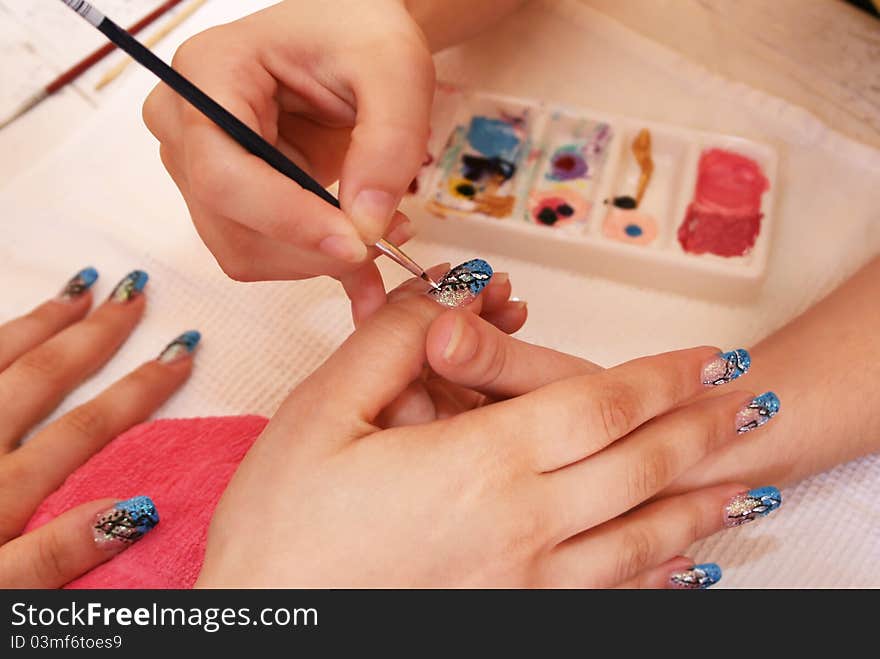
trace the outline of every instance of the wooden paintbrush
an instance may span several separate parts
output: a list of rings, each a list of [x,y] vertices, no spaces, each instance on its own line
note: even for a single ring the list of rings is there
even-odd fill
[[[6,119],[0,122],[0,129],[26,113],[45,99],[74,81],[93,66],[115,50],[116,46],[112,43],[107,43],[84,58],[67,70],[59,75],[42,89],[30,97]],[[138,21],[129,28],[130,34],[135,34],[152,23],[183,0],[168,0]]]

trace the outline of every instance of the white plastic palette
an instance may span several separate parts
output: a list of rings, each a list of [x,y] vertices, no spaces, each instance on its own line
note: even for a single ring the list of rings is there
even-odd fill
[[[642,285],[718,299],[746,299],[760,288],[766,269],[772,227],[777,158],[773,148],[750,140],[479,92],[441,85],[436,92],[428,159],[402,208],[419,226],[420,234],[430,239],[466,246],[479,257],[481,248]],[[770,186],[760,197],[760,229],[752,246],[739,255],[727,256],[686,251],[677,236],[694,196],[701,156],[714,148],[743,156],[757,164]],[[611,203],[615,197],[636,195],[641,168],[633,151],[633,141],[642,130],[650,131],[653,172],[641,202],[636,210],[622,210]]]

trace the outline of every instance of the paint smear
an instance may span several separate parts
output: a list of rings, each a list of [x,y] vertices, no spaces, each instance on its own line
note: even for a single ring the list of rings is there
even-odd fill
[[[508,217],[513,213],[516,202],[516,177],[520,163],[527,151],[528,133],[530,126],[528,119],[529,108],[522,108],[519,114],[511,110],[496,107],[469,115],[466,124],[459,124],[454,130],[438,163],[443,173],[428,207],[433,212],[442,216],[452,213],[463,215],[481,215],[499,219]]]
[[[557,111],[551,117],[540,149],[533,189],[529,196],[526,211],[526,220],[537,225],[559,229],[572,227],[575,232],[581,231],[588,221],[592,208],[591,198],[603,170],[612,133],[610,124],[575,117]]]
[[[602,229],[605,236],[611,239],[627,243],[639,245],[648,245],[656,239],[658,231],[657,224],[653,217],[643,212],[634,209],[630,210],[612,207],[606,216]]]
[[[769,187],[769,182],[757,162],[743,155],[721,149],[713,149],[703,152],[700,159],[694,199],[688,207],[686,216],[678,231],[678,239],[685,252],[696,254],[709,253],[725,257],[744,256],[753,248],[760,231],[763,214],[760,209],[762,195]]]

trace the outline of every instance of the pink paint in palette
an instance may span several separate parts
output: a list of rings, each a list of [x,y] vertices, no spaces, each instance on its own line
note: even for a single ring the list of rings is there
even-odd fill
[[[428,158],[414,185],[418,191],[404,200],[402,209],[419,224],[420,233],[431,240],[460,244],[478,252],[485,249],[636,284],[729,301],[750,298],[761,285],[766,270],[772,226],[777,157],[771,147],[754,141],[628,118],[440,85],[436,91]]]

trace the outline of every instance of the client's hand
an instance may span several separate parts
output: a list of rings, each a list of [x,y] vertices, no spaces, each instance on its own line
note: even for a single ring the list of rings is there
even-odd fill
[[[722,528],[726,514],[729,525],[761,513],[738,485],[717,486],[633,509],[650,498],[710,452],[737,437],[737,415],[753,394],[738,392],[687,406],[683,404],[702,390],[704,368],[718,353],[712,348],[697,348],[633,361],[612,369],[547,384],[517,381],[517,397],[428,422],[380,429],[376,421],[423,372],[427,332],[444,310],[426,296],[403,293],[367,320],[329,359],[291,394],[239,467],[214,514],[199,586],[599,586],[624,585],[661,586],[670,582],[688,587],[707,586],[719,576],[712,567],[695,571],[675,555],[698,538]]]
[[[145,419],[185,383],[193,367],[191,354],[200,338],[198,332],[186,332],[169,344],[155,360],[145,363],[95,398],[42,428],[25,443],[18,445],[28,431],[50,412],[81,382],[103,366],[132,332],[142,316],[146,302],[143,290],[148,275],[136,270],[122,279],[105,302],[86,318],[92,303],[91,287],[98,273],[89,267],[76,275],[58,296],[21,317],[0,325],[0,538],[0,588],[57,588],[124,550],[158,523],[158,515],[149,497],[139,496],[123,501],[111,498],[93,501],[73,508],[31,533],[19,535],[42,500],[61,485],[67,476],[117,435]]]

